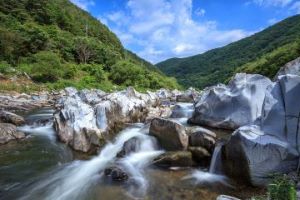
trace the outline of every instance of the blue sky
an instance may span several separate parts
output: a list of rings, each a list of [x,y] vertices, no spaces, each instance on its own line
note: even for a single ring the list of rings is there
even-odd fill
[[[213,48],[219,47],[248,36],[265,28],[287,17],[300,13],[300,0],[70,0],[75,4],[89,12],[103,23],[107,25],[120,39],[126,48],[136,53],[150,62],[155,63],[173,57],[184,57],[202,53]]]

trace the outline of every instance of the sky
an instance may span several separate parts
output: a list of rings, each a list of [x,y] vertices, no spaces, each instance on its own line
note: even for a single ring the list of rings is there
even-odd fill
[[[211,49],[223,46],[251,35],[264,29],[273,24],[293,15],[300,13],[300,0],[70,0],[76,5],[89,12],[112,30],[119,38],[124,46],[138,55],[154,64],[173,57],[185,57],[201,53]]]

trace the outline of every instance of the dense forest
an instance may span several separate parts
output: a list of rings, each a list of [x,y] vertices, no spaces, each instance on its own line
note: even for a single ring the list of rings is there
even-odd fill
[[[147,89],[157,89],[162,87],[173,88],[179,87],[174,78],[169,78],[162,74],[156,67],[124,48],[118,38],[104,25],[85,11],[77,7],[67,0],[0,0],[0,73],[5,76],[21,76],[26,73],[33,81],[34,85],[43,86],[49,89],[59,89],[68,86],[74,86],[78,88],[97,88],[108,90],[130,86],[134,86],[138,89],[142,90]]]
[[[160,69],[168,75],[176,77],[179,83],[185,86],[192,86],[200,88],[218,83],[227,81],[237,72],[258,73],[272,78],[281,66],[290,61],[300,56],[300,16],[297,15],[286,19],[264,30],[249,37],[221,48],[215,49],[202,54],[184,58],[173,58],[157,64]]]

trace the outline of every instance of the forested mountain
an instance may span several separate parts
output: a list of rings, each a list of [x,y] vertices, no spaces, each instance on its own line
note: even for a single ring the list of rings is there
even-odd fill
[[[57,89],[69,86],[75,86],[81,88],[89,88],[94,87],[104,89],[109,89],[118,87],[133,86],[143,89],[156,89],[162,87],[174,88],[179,86],[174,79],[168,78],[161,73],[156,67],[124,48],[118,38],[104,25],[85,11],[77,7],[67,0],[0,0],[0,73],[6,75],[27,73],[32,79],[36,83],[52,88]]]
[[[299,56],[300,56],[300,16],[298,15],[286,19],[252,36],[230,44],[224,47],[211,50],[205,53],[185,58],[173,58],[157,64],[159,68],[168,75],[176,77],[179,83],[185,86],[194,86],[200,88],[222,82],[225,82],[237,72],[259,73],[269,77],[273,77],[281,66]]]

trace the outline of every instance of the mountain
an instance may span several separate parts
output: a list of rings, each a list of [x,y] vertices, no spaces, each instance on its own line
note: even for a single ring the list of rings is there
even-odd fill
[[[258,73],[272,78],[281,66],[290,61],[300,56],[300,14],[286,19],[264,30],[244,39],[230,44],[224,47],[211,50],[201,54],[185,58],[172,58],[157,64],[158,68],[166,74],[172,76],[176,77],[179,83],[186,87],[191,86],[201,88],[222,82],[228,81],[235,73],[239,72]]]
[[[157,67],[146,61],[124,48],[117,36],[98,20],[85,11],[79,8],[67,0],[0,0],[0,73],[8,77],[23,74],[25,71],[31,78],[34,85],[42,85],[51,89],[59,89],[68,86],[74,86],[78,88],[98,88],[109,90],[114,88],[132,86],[142,89],[157,89],[162,87],[173,88],[179,87],[175,79],[166,77]]]

